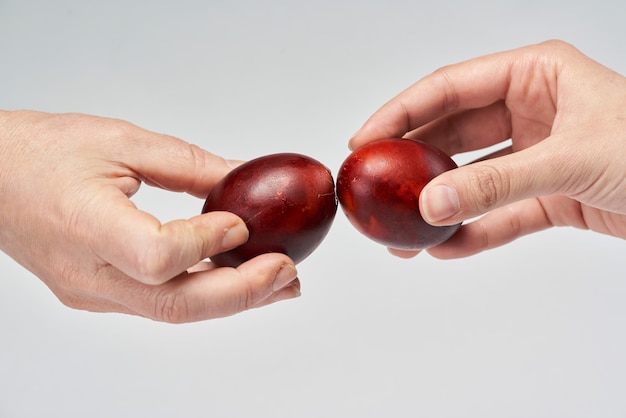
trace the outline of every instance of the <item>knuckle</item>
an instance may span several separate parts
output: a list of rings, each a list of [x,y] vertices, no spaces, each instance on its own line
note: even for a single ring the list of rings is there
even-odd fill
[[[59,301],[65,306],[71,309],[78,310],[87,310],[88,304],[81,298],[68,292],[56,292],[56,295]]]
[[[491,165],[484,164],[479,167],[475,167],[473,182],[475,197],[476,207],[479,211],[483,212],[493,207],[508,194],[508,189],[505,177],[499,169]]]
[[[154,306],[154,311],[153,318],[160,321],[174,324],[186,322],[190,319],[190,311],[188,301],[184,294],[177,292],[162,291],[157,293],[156,300]]]
[[[475,244],[476,246],[477,252],[481,252],[488,249],[490,246],[490,238],[489,231],[485,224],[477,221],[478,230],[477,239]]]
[[[243,285],[238,298],[237,305],[234,310],[237,311],[243,311],[248,310],[254,307],[258,301],[256,295],[255,287],[253,283],[254,278],[241,277]]]
[[[549,39],[544,41],[539,44],[539,46],[545,49],[547,53],[553,54],[555,49],[562,50],[571,50],[575,48],[569,43],[560,39],[554,39]]]
[[[459,105],[459,96],[455,86],[454,82],[450,73],[451,65],[447,66],[441,67],[434,71],[433,75],[437,77],[436,79],[440,85],[443,93],[442,110],[443,113],[449,113],[458,109]]]
[[[137,270],[134,278],[143,283],[153,285],[161,284],[170,278],[171,270],[173,263],[173,256],[160,239],[154,239],[151,243],[138,253],[136,262]]]
[[[522,226],[519,214],[517,214],[513,208],[509,206],[509,207],[506,213],[507,215],[506,220],[507,224],[507,230],[509,231],[509,235],[515,237],[519,236],[522,232]]]
[[[145,284],[154,285],[162,284],[190,267],[191,260],[195,263],[207,256],[205,251],[208,244],[203,240],[203,236],[198,234],[194,224],[186,220],[173,220],[164,225],[157,226],[151,231],[133,238],[132,255],[132,277]],[[211,226],[202,225],[207,229]]]
[[[248,310],[256,306],[272,294],[272,288],[276,273],[275,269],[267,265],[251,269],[244,264],[240,268],[236,270],[238,274],[237,277],[239,282],[235,310],[240,311]],[[266,261],[269,255],[262,255],[259,258],[260,262],[264,257]]]
[[[242,310],[248,310],[254,307],[258,302],[256,297],[255,299],[255,293],[252,286],[248,284],[245,289],[245,290],[242,294],[239,305]]]

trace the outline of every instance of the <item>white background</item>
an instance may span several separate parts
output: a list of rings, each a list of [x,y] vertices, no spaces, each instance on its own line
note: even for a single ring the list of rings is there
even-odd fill
[[[340,210],[330,233],[317,251],[299,266],[303,297],[219,320],[174,326],[124,315],[84,313],[64,307],[38,279],[0,253],[0,417],[451,417],[626,417],[626,287],[623,263],[624,241],[575,229],[552,229],[468,259],[441,262],[425,254],[410,260],[395,259],[382,247],[357,234]],[[62,1],[0,0],[0,108],[89,113],[128,120],[149,130],[172,134],[228,158],[247,159],[274,152],[300,152],[319,159],[335,172],[348,153],[347,140],[375,109],[413,82],[441,66],[480,55],[555,38],[565,39],[602,63],[626,75],[624,7],[620,1],[353,1]],[[143,187],[134,200],[164,221],[198,214],[202,200]]]

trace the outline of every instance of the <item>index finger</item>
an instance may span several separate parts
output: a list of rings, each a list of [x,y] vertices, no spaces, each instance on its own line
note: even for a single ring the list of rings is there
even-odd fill
[[[351,139],[349,145],[352,150],[372,140],[393,137],[401,137],[413,130],[440,117],[462,110],[485,107],[505,98],[508,90],[514,51],[507,51],[476,58],[441,68],[418,81],[385,104],[369,118],[358,132]]]
[[[169,190],[189,193],[197,197],[205,198],[212,187],[237,165],[237,162],[228,160],[205,150],[196,145],[172,136],[161,134],[156,134],[146,131],[138,131],[135,136],[127,139],[116,157],[134,171],[139,178],[147,184]]]
[[[215,184],[223,178],[238,163],[227,160],[200,147],[173,136],[152,132],[126,121],[82,115],[78,115],[72,122],[82,135],[92,139],[95,144],[106,144],[97,148],[97,157],[105,161],[105,177],[117,177],[119,173],[110,167],[123,168],[133,171],[122,175],[129,175],[147,184],[172,191],[186,192],[198,197],[204,198]]]

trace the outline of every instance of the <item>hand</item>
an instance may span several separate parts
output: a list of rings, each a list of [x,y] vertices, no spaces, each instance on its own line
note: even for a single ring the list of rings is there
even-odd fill
[[[60,115],[20,111],[0,113],[0,248],[36,275],[68,306],[91,311],[128,313],[168,322],[188,322],[230,315],[251,308],[299,295],[299,283],[293,261],[281,254],[267,254],[246,262],[238,268],[217,268],[203,260],[214,254],[240,245],[247,240],[248,232],[242,220],[229,212],[215,212],[162,224],[153,216],[136,208],[129,198],[137,191],[142,182],[169,190],[190,193],[204,199],[214,184],[232,168],[227,161],[173,137],[152,133],[126,122],[78,114]]]
[[[440,148],[450,155],[483,148],[512,139],[512,153],[480,161],[442,174],[431,181],[420,194],[420,210],[425,220],[434,225],[450,225],[486,214],[475,221],[464,225],[452,239],[427,251],[437,258],[454,258],[467,256],[508,243],[518,237],[554,226],[574,226],[626,239],[626,78],[590,59],[570,45],[560,41],[549,41],[544,43],[482,57],[442,68],[422,79],[387,103],[372,116],[349,142],[355,148],[378,138],[399,136],[426,141]],[[417,253],[389,249],[396,255],[408,257]]]

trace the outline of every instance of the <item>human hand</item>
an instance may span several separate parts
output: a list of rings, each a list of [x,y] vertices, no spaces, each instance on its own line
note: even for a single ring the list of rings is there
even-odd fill
[[[476,221],[464,224],[450,240],[427,251],[437,258],[455,258],[467,256],[505,244],[521,236],[554,226],[575,226],[626,239],[626,78],[592,60],[570,45],[560,41],[549,42],[486,56],[442,68],[415,83],[374,113],[350,141],[350,147],[354,149],[370,141],[386,137],[402,137],[423,140],[440,148],[450,155],[484,148],[512,139],[511,153],[479,161],[442,174],[431,181],[420,194],[420,211],[426,221],[434,225],[450,225],[478,217]],[[396,256],[409,257],[417,253],[390,249]]]
[[[162,224],[153,216],[136,208],[129,198],[137,191],[142,182],[168,190],[188,193],[204,199],[213,186],[232,168],[226,160],[173,137],[152,133],[126,122],[78,114],[51,114],[25,111],[0,112],[0,249],[39,277],[63,303],[73,308],[102,312],[118,312],[138,315],[165,322],[189,322],[230,315],[247,309],[298,296],[301,289],[293,262],[284,254],[267,254],[248,261],[237,268],[217,268],[202,259],[242,244],[247,240],[248,232],[241,218],[226,212],[214,212]]]

